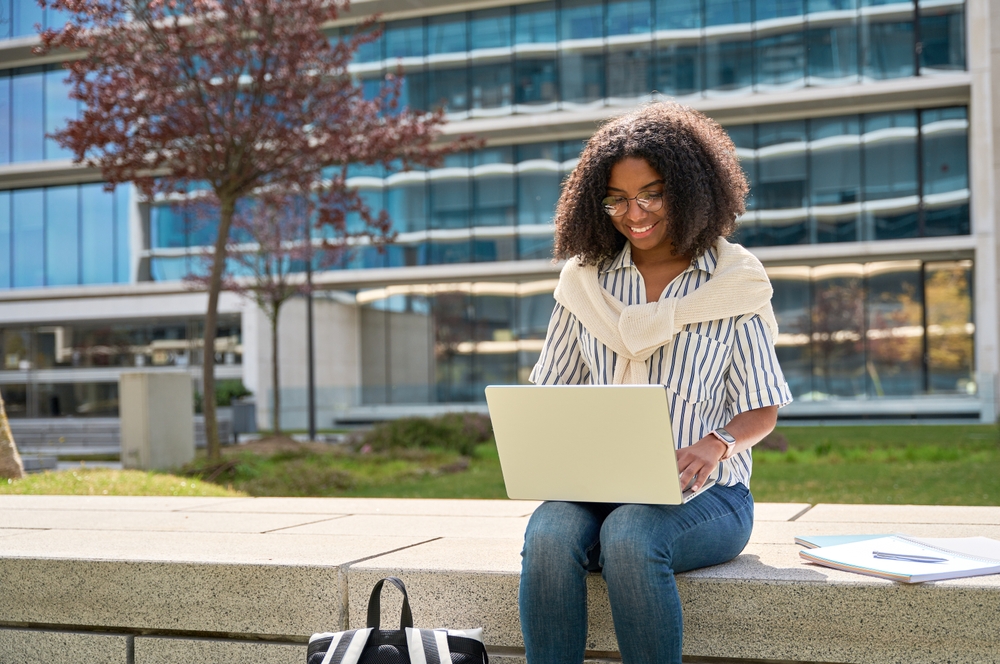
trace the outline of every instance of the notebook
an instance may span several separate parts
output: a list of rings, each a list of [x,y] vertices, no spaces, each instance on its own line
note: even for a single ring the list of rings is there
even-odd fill
[[[700,494],[716,482],[711,476],[696,494],[682,488],[678,475],[666,388],[662,385],[566,386],[487,386],[486,396],[507,493],[511,499],[552,500],[618,503],[681,504]]]
[[[903,535],[891,535],[873,539],[868,539],[818,548],[800,550],[800,556],[810,562],[846,571],[875,576],[907,583],[914,583],[991,574],[1000,572],[1000,542],[986,537],[946,538],[916,538]]]
[[[872,539],[887,537],[889,534],[881,534],[845,535],[821,535],[795,536],[794,541],[796,544],[810,549],[837,545]]]

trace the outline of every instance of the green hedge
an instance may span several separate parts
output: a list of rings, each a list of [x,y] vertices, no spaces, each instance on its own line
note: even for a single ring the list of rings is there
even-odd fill
[[[493,440],[492,424],[488,416],[471,413],[451,413],[431,418],[415,417],[398,419],[378,424],[369,431],[354,436],[351,442],[360,449],[366,448],[372,451],[384,451],[394,448],[433,448],[454,451],[466,456],[470,456],[477,445]]]

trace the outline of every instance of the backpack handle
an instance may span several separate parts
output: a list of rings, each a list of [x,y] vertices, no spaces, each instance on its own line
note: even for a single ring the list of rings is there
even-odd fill
[[[413,620],[406,589],[402,580],[396,577],[391,576],[382,579],[376,583],[372,590],[368,606],[367,627],[378,630],[380,626],[380,595],[385,581],[389,581],[393,585],[402,593],[403,597],[400,625],[400,629],[413,628]]]

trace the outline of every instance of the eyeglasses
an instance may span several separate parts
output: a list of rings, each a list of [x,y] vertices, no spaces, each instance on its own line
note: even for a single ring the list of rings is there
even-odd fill
[[[618,196],[608,196],[601,200],[602,205],[606,213],[610,216],[615,217],[623,215],[628,211],[629,201],[635,200],[638,206],[642,209],[649,212],[655,212],[660,210],[663,206],[663,193],[643,191],[631,198]]]

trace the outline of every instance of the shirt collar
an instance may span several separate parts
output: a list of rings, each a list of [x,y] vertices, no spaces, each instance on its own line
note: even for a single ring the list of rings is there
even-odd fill
[[[599,269],[599,273],[603,274],[617,270],[635,267],[631,254],[631,244],[627,241],[624,247],[616,257],[605,262]],[[709,248],[704,253],[693,260],[691,264],[685,271],[697,269],[704,271],[711,275],[714,271],[718,263],[717,253],[714,246]]]

